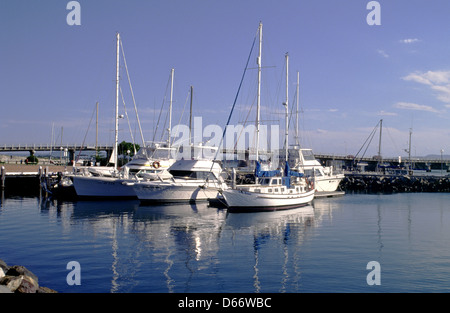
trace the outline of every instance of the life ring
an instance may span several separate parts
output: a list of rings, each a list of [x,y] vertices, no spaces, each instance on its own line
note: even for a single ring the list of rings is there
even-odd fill
[[[157,161],[156,161],[152,163],[152,166],[156,169],[160,168],[160,163]]]

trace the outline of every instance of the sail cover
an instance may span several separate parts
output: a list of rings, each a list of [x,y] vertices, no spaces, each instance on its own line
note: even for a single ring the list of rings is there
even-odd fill
[[[280,171],[278,170],[267,171],[263,171],[261,168],[261,165],[258,160],[256,163],[255,174],[256,177],[271,177],[276,176],[280,174]]]

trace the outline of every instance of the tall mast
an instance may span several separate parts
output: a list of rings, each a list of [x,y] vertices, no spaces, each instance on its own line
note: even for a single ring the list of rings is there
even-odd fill
[[[287,163],[288,159],[288,134],[289,134],[288,130],[289,126],[288,121],[288,103],[289,105],[288,96],[288,76],[289,60],[289,56],[287,52],[285,56],[286,64],[286,102],[284,103],[285,107],[285,112],[286,110],[285,117],[285,160]]]
[[[117,46],[116,67],[116,97],[115,118],[115,141],[113,155],[114,153],[114,171],[118,170],[117,169],[118,163],[117,165],[118,157],[118,120],[119,98],[119,70],[120,42],[120,35],[121,34],[117,33]]]
[[[174,70],[172,67],[171,72],[171,88],[170,95],[169,114],[169,119],[168,138],[168,146],[170,149],[171,145],[171,136],[172,112],[173,94],[173,90],[174,74]]]
[[[190,109],[189,126],[189,144],[190,146],[193,142],[192,137],[192,118],[193,100],[193,86],[191,86],[190,89]]]
[[[379,139],[378,156],[378,161],[380,165],[381,163],[381,159],[382,161],[381,154],[381,150],[382,134],[382,127],[383,119],[381,119],[380,122],[380,128]]]
[[[257,99],[256,120],[256,161],[258,161],[259,157],[259,141],[260,133],[259,135],[260,129],[260,104],[261,82],[261,65],[262,43],[262,24],[260,21],[259,28],[259,52],[257,60],[258,70],[258,80]]]
[[[297,86],[296,95],[297,93],[296,110],[296,145],[299,145],[299,121],[298,117],[299,111],[299,72],[297,72]]]
[[[98,114],[99,102],[96,102],[96,144],[95,142],[96,158],[98,155]]]

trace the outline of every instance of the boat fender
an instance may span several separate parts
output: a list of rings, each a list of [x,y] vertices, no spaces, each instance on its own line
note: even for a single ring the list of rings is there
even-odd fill
[[[160,163],[158,161],[154,161],[156,162],[153,162],[152,166],[156,169],[160,168]]]

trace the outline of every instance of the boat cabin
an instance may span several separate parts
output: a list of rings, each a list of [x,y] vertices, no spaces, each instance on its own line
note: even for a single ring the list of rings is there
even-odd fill
[[[307,185],[304,180],[299,177],[290,177],[292,178],[284,177],[262,177],[258,179],[258,184],[251,184],[239,185],[239,189],[244,191],[260,193],[265,194],[276,194],[285,195],[302,193],[307,191]]]

